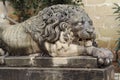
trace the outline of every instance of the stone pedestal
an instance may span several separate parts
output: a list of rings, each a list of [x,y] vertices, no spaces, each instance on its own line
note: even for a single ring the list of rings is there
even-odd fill
[[[47,57],[36,57],[36,58],[25,56],[21,56],[23,57],[6,57],[4,60],[4,62],[5,66],[14,67],[24,67],[28,66],[39,67],[49,68],[57,67],[72,68],[96,68],[97,66],[97,59],[90,56],[84,56],[68,57],[53,57],[55,58]],[[1,60],[2,62],[2,57]]]
[[[32,59],[29,57],[11,57],[5,58],[4,63],[5,64],[1,65],[5,67],[0,67],[0,80],[114,80],[114,70],[112,65],[104,68],[97,68],[97,62],[96,58],[88,57],[90,56],[84,57],[85,56],[82,56],[78,57],[65,57],[47,58],[43,58],[39,57]]]

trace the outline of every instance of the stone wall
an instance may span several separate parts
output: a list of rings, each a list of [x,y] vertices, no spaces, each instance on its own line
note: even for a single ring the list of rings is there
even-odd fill
[[[104,47],[114,50],[115,46],[115,43],[118,37],[120,37],[117,32],[119,30],[120,26],[117,25],[120,23],[120,22],[119,22],[115,20],[116,16],[114,15],[113,14],[114,10],[112,9],[114,6],[113,2],[114,3],[119,3],[120,5],[120,0],[83,0],[84,6],[84,7],[86,11],[93,21],[95,29],[96,29],[97,37],[97,39],[96,39],[100,47]]]

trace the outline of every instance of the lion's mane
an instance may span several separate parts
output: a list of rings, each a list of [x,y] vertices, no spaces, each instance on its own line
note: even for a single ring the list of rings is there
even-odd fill
[[[26,30],[31,34],[35,41],[36,40],[40,42],[44,40],[44,41],[48,41],[48,42],[52,43],[56,42],[59,38],[61,31],[63,31],[67,28],[69,28],[69,25],[67,25],[73,23],[71,22],[74,17],[75,19],[75,15],[78,17],[76,18],[81,18],[81,14],[85,14],[87,15],[84,11],[83,9],[78,6],[68,5],[55,5],[57,6],[52,6],[44,9],[38,13],[38,15],[32,18],[28,21],[26,21],[26,25],[27,24],[30,26],[26,26]]]

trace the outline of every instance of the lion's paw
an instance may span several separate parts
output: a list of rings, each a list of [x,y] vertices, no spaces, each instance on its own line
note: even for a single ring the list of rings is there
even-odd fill
[[[113,55],[111,51],[105,48],[97,48],[93,50],[93,56],[98,58],[98,65],[99,67],[106,66],[110,65],[112,61],[113,57]]]

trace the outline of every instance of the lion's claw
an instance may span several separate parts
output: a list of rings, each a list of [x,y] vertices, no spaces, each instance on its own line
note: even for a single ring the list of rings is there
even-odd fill
[[[94,48],[93,51],[93,53],[92,53],[94,57],[98,58],[98,65],[103,66],[107,66],[111,64],[113,57],[113,55],[111,51],[107,49],[103,48]]]

